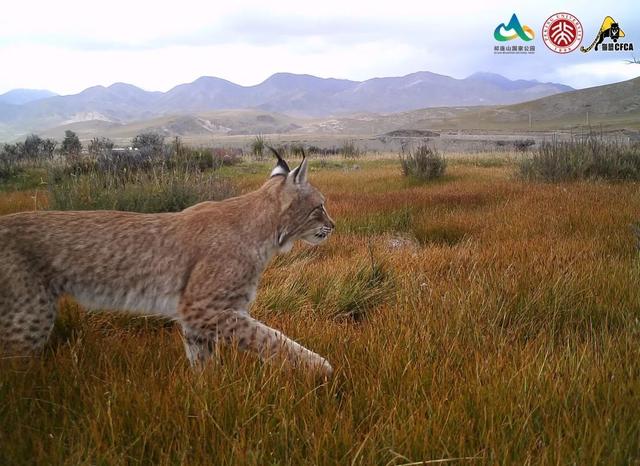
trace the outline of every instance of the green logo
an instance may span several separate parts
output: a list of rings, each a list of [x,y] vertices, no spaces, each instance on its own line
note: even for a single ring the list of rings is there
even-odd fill
[[[534,39],[535,35],[533,30],[528,25],[521,26],[521,25],[515,13],[514,12],[508,24],[501,23],[494,31],[494,38],[499,41],[507,41],[512,40],[518,37],[525,41],[530,41]]]

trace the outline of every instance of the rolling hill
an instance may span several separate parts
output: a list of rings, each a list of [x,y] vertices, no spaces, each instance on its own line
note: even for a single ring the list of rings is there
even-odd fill
[[[568,92],[513,105],[458,109],[448,114],[443,114],[435,109],[425,109],[394,116],[399,120],[404,120],[402,126],[406,128],[441,128],[491,130],[556,130],[569,129],[589,125],[606,129],[619,128],[640,129],[640,77],[627,81]]]

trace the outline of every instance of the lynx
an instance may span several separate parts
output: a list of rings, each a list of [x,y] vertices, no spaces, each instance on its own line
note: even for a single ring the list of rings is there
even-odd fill
[[[53,327],[58,299],[63,295],[70,295],[88,309],[118,309],[147,314],[159,314],[181,322],[187,356],[192,365],[201,366],[212,354],[217,343],[236,345],[239,349],[257,353],[264,360],[280,359],[329,378],[333,369],[325,359],[250,316],[249,312],[262,271],[274,255],[289,251],[297,239],[316,245],[326,240],[334,229],[334,223],[325,209],[325,198],[307,179],[308,166],[306,157],[293,171],[273,148],[277,163],[268,180],[256,191],[219,202],[203,202],[176,213],[146,214],[110,211],[58,212],[27,212],[0,217],[0,347],[5,354],[28,354],[43,348]]]

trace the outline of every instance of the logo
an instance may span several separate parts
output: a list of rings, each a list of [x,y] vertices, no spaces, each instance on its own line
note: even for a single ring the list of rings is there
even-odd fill
[[[543,25],[542,34],[543,40],[546,46],[551,50],[557,53],[564,54],[574,51],[581,43],[583,36],[583,29],[579,20],[574,16],[568,13],[556,13],[547,19]]]
[[[515,13],[514,12],[508,24],[502,23],[498,25],[494,31],[494,37],[497,41],[502,42],[510,41],[519,38],[527,42],[532,41],[535,36],[533,29],[526,25],[522,26]],[[512,45],[494,45],[494,54],[530,54],[535,52],[535,45]]]
[[[530,41],[534,39],[535,35],[533,30],[528,25],[521,26],[515,12],[506,26],[503,22],[495,29],[494,34],[495,39],[502,42],[512,40],[518,37],[525,41]],[[507,33],[511,31],[514,33],[507,35],[503,34],[503,31]]]
[[[633,51],[633,43],[618,43],[619,38],[625,37],[624,31],[620,28],[619,23],[615,21],[612,17],[607,16],[602,23],[598,33],[589,47],[580,47],[581,52],[586,53],[595,47],[595,51],[598,51],[598,46],[602,46],[600,50],[604,52],[611,51]],[[605,39],[611,39],[612,43],[603,43]]]

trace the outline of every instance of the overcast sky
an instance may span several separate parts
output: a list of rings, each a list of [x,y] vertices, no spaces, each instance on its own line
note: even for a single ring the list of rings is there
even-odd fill
[[[121,0],[94,2],[90,0],[68,0],[46,1],[20,0],[3,4],[0,20],[0,93],[13,88],[40,88],[63,94],[75,93],[95,84],[109,85],[115,82],[127,82],[148,90],[165,91],[178,84],[192,81],[204,75],[221,77],[243,85],[253,85],[280,71],[359,80],[380,76],[397,76],[424,70],[462,78],[476,71],[492,71],[509,77],[559,82],[579,88],[625,80],[640,75],[640,65],[625,64],[633,55],[629,52],[555,54],[546,48],[541,39],[541,27],[547,17],[561,9],[577,16],[585,31],[584,44],[590,44],[605,16],[612,15],[626,34],[624,42],[634,42],[636,57],[640,58],[640,11],[636,0],[619,0],[615,2],[563,2],[540,0],[534,2],[474,1],[438,2],[393,0],[384,2],[339,0],[306,1],[206,1],[182,0],[174,2]],[[536,32],[536,54],[523,56],[493,55],[493,31],[499,23],[508,22],[513,12]]]

